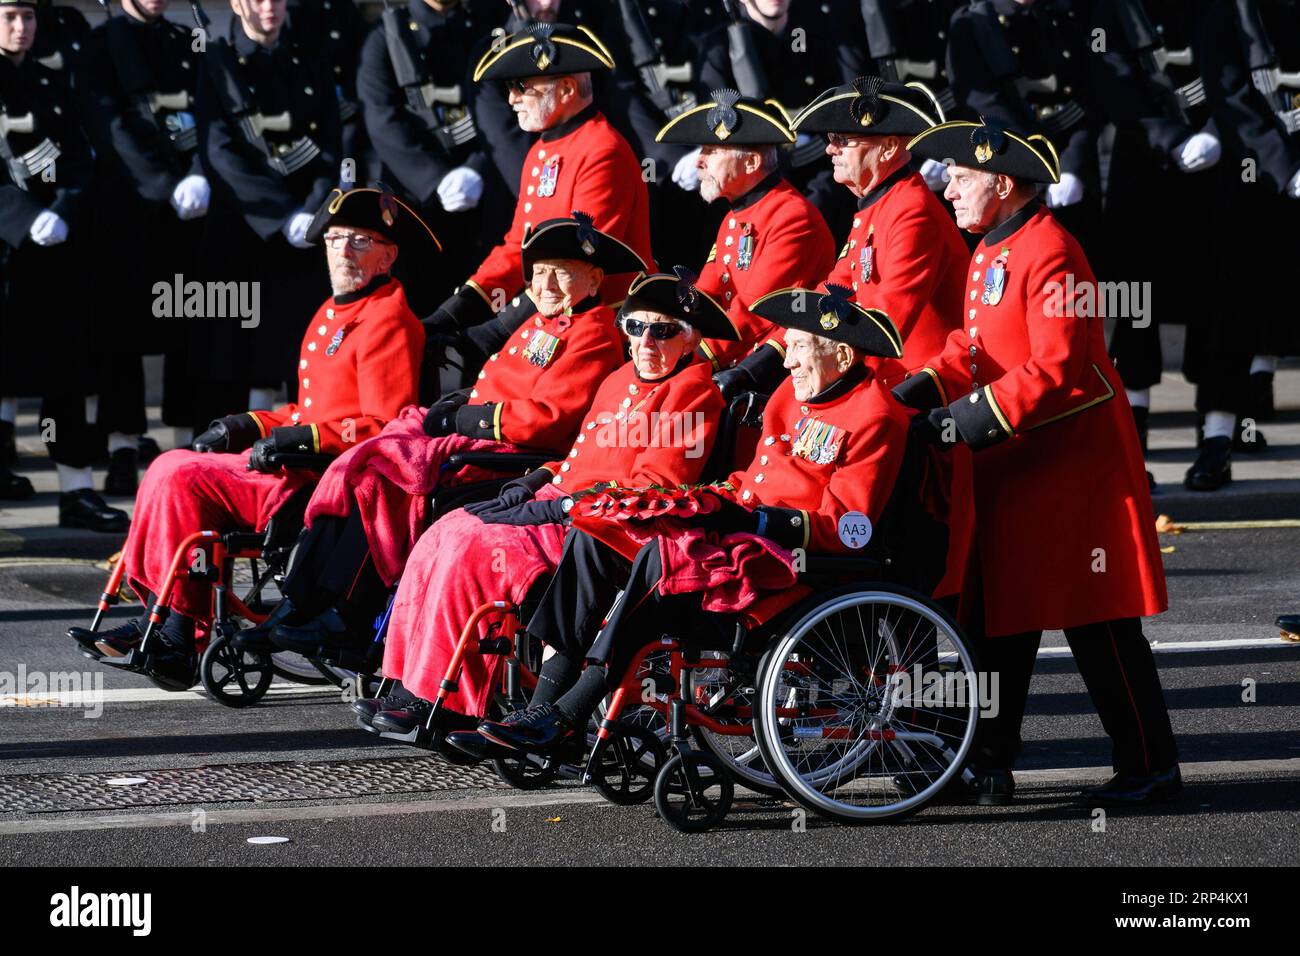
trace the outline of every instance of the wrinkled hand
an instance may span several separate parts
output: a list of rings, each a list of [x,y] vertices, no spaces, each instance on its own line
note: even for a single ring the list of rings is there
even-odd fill
[[[308,249],[313,246],[305,238],[314,218],[312,212],[300,211],[293,214],[283,226],[281,231],[290,244],[299,249]]]
[[[680,188],[686,191],[695,191],[699,185],[698,169],[696,165],[701,153],[701,148],[696,148],[684,156],[676,163],[672,176],[672,181]]]
[[[56,213],[47,209],[40,212],[33,221],[28,234],[34,243],[43,247],[48,247],[64,242],[67,238],[69,229],[66,222]]]
[[[437,188],[437,193],[440,203],[447,212],[455,213],[473,209],[480,201],[484,186],[483,180],[478,172],[468,166],[460,166],[449,171],[442,178]]]
[[[208,212],[211,193],[210,186],[206,178],[200,175],[190,175],[182,179],[173,190],[170,203],[180,220],[190,220],[202,217]]]
[[[550,524],[564,522],[566,515],[562,506],[566,498],[555,498],[543,501],[535,500],[527,501],[502,510],[480,512],[477,516],[485,523],[521,526]]]
[[[1066,172],[1061,174],[1059,182],[1048,186],[1047,193],[1047,204],[1049,208],[1056,209],[1071,206],[1081,201],[1084,197],[1084,186],[1082,181],[1074,174]]]

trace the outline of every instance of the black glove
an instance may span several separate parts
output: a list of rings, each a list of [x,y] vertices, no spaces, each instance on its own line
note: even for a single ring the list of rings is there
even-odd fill
[[[706,494],[720,502],[720,507],[712,512],[696,515],[691,519],[694,526],[722,535],[735,532],[743,532],[756,533],[759,520],[757,512],[744,507],[728,498],[710,492]]]
[[[194,438],[191,447],[195,452],[224,452],[237,453],[248,449],[262,434],[253,418],[246,413],[222,418],[211,422],[207,430]]]
[[[724,399],[729,402],[738,395],[744,392],[754,390],[756,384],[754,378],[745,367],[738,365],[733,367],[719,371],[712,376],[713,380],[721,392]]]
[[[524,486],[511,483],[503,487],[497,497],[474,503],[465,506],[465,510],[469,513],[481,517],[487,514],[506,511],[533,499],[535,495],[534,491]]]
[[[455,418],[457,410],[468,402],[468,390],[460,390],[446,395],[430,406],[423,421],[423,431],[431,437],[442,437],[455,431]]]
[[[248,469],[265,473],[277,472],[281,466],[277,463],[272,463],[269,458],[278,453],[310,454],[316,451],[313,432],[310,426],[285,426],[272,429],[271,434],[256,441],[253,445],[249,456]]]
[[[503,510],[483,512],[477,515],[483,522],[491,524],[501,524],[521,526],[550,524],[563,522],[568,517],[562,506],[567,498],[555,498],[542,501],[534,500],[527,501]]]
[[[421,320],[426,330],[426,335],[457,333],[486,321],[494,316],[491,305],[471,287],[462,286],[430,315]]]
[[[943,437],[944,429],[948,427],[952,417],[947,406],[941,406],[927,411],[923,411],[914,416],[909,425],[909,440],[946,447],[950,444]]]

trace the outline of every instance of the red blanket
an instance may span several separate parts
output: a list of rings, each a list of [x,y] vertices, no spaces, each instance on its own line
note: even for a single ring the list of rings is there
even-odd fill
[[[491,600],[521,601],[541,575],[553,573],[563,552],[564,525],[518,526],[484,523],[460,508],[442,517],[421,537],[412,552],[397,591],[386,636],[383,675],[398,679],[418,697],[434,699],[466,622],[476,607]],[[485,716],[502,657],[468,653],[457,691],[450,694],[445,705],[453,711],[474,716]],[[538,491],[538,499],[556,498],[562,493],[549,484]],[[486,636],[489,619],[480,626],[479,636]]]
[[[263,529],[271,516],[299,488],[311,482],[311,475],[292,472],[266,474],[247,470],[248,454],[198,453],[186,450],[171,450],[150,464],[139,487],[131,528],[122,553],[127,580],[143,601],[148,591],[159,594],[181,540],[202,529],[220,532]],[[181,575],[173,588],[171,608],[206,625],[211,616],[211,592],[208,584]],[[187,554],[183,567],[189,568],[193,558]]]
[[[478,480],[486,474],[479,469],[461,469],[453,473],[446,465],[451,454],[464,451],[518,451],[513,444],[453,435],[431,439],[421,428],[426,409],[408,405],[379,435],[357,445],[334,461],[323,475],[305,514],[308,527],[320,515],[344,517],[350,513],[353,500],[357,501],[376,568],[382,580],[390,586],[398,580],[416,542],[429,523],[427,496],[438,487]]]

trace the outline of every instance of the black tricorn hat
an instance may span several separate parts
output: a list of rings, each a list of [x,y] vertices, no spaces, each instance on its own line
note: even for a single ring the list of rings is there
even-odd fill
[[[479,60],[473,75],[474,82],[517,79],[539,76],[555,76],[612,71],[615,64],[611,53],[602,41],[587,27],[557,23],[553,24],[530,24],[522,30],[499,41]]]
[[[712,93],[712,101],[695,107],[674,118],[656,133],[656,142],[702,146],[719,144],[739,146],[786,145],[796,141],[778,104],[744,98],[736,90],[720,89]]]
[[[635,251],[619,240],[596,229],[590,216],[580,211],[574,211],[571,218],[557,218],[544,221],[526,230],[522,243],[522,263],[525,283],[531,279],[533,263],[547,259],[566,259],[583,261],[599,268],[609,275],[644,271],[648,266]]]
[[[904,84],[886,81],[877,76],[861,76],[850,83],[827,90],[797,114],[791,122],[791,128],[798,133],[837,133],[857,135],[892,135],[910,138],[945,121],[943,112],[932,93],[921,83]]]
[[[677,318],[699,331],[704,338],[739,341],[740,337],[730,320],[725,309],[710,296],[695,286],[697,276],[685,267],[676,266],[673,273],[638,274],[633,281],[620,311],[621,316],[635,311],[646,310]]]
[[[770,293],[757,300],[750,308],[751,312],[783,327],[797,329],[850,345],[867,355],[899,359],[903,353],[901,336],[887,314],[877,309],[864,308],[851,300],[852,289],[827,282],[825,292],[800,288],[787,288]]]
[[[440,242],[420,216],[380,183],[375,186],[356,188],[345,191],[335,187],[315,215],[306,237],[309,241],[319,242],[329,226],[338,225],[375,231],[396,245],[409,256],[423,254],[426,244],[431,243],[438,252],[443,251]]]
[[[960,166],[1004,174],[1025,182],[1057,183],[1060,176],[1060,164],[1056,151],[1048,139],[1040,134],[1025,136],[1007,129],[1000,123],[990,120],[979,122],[952,121],[941,124],[919,134],[907,146],[914,155]]]

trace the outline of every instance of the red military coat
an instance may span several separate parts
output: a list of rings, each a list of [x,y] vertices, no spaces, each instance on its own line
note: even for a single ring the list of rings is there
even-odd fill
[[[832,267],[834,252],[833,239],[821,213],[799,191],[775,174],[737,201],[721,223],[714,245],[695,285],[723,305],[741,338],[738,342],[706,338],[699,348],[718,370],[734,365],[758,346],[770,343],[784,356],[783,336],[780,328],[748,311],[751,303],[777,289],[812,285]]]
[[[525,230],[551,218],[569,218],[575,210],[591,215],[595,228],[627,244],[653,269],[650,239],[648,192],[638,160],[625,139],[592,107],[555,128],[542,132],[525,159],[521,172],[519,195],[512,223],[502,242],[494,247],[468,282],[494,308],[517,293],[524,285],[521,246]],[[610,304],[621,302],[633,276],[606,277],[601,297]],[[494,300],[494,290],[503,290]]]
[[[802,531],[801,541],[786,528],[767,536],[791,542],[814,553],[853,553],[840,534],[840,520],[855,511],[876,525],[890,496],[904,452],[909,415],[892,397],[872,369],[861,365],[823,393],[819,401],[800,402],[795,396],[792,379],[783,380],[765,407],[763,434],[750,466],[729,476],[738,501],[752,508],[763,505],[796,510],[787,520]]]
[[[264,437],[276,426],[311,425],[316,452],[336,454],[375,435],[405,406],[416,402],[425,332],[409,308],[400,282],[390,278],[376,289],[329,298],[318,310],[303,337],[298,374],[298,401],[275,409],[249,412]]]
[[[904,400],[916,405],[948,405],[962,438],[972,447],[978,557],[988,635],[1070,627],[1162,612],[1167,606],[1165,583],[1142,454],[1123,387],[1105,349],[1102,317],[1077,293],[1096,284],[1081,247],[1036,200],[982,239],[970,263],[963,328],[952,333],[941,355],[898,389]]]
[[[838,259],[825,281],[853,289],[853,299],[864,307],[883,310],[899,330],[904,344],[903,362],[910,368],[941,351],[948,335],[960,325],[961,302],[966,291],[965,275],[969,252],[956,226],[919,174],[903,169],[890,176],[859,201],[859,209]]]
[[[711,378],[711,366],[695,354],[667,378],[648,382],[640,379],[632,362],[626,362],[603,381],[582,420],[581,428],[569,453],[562,459],[544,467],[554,474],[553,483],[570,494],[602,482],[616,480],[633,488],[656,484],[668,486],[697,481],[710,453],[725,402]],[[640,445],[640,449],[630,461],[627,448]]]
[[[470,406],[483,405],[481,437],[542,449],[560,450],[572,441],[591,396],[591,384],[601,380],[623,361],[623,341],[612,310],[592,298],[579,304],[580,312],[547,317],[538,314],[515,331],[500,352],[493,354],[485,364],[469,397]]]

